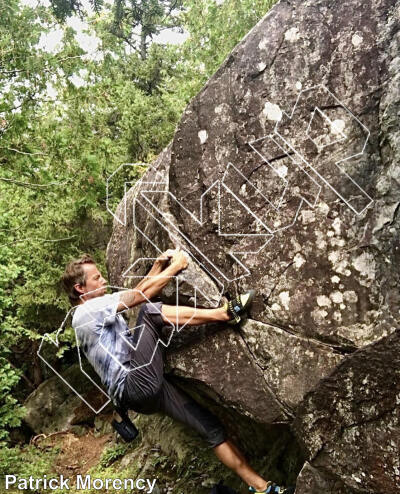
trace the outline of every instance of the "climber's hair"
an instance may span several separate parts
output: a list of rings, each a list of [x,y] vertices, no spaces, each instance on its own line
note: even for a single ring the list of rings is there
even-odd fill
[[[62,285],[68,296],[69,300],[72,305],[76,305],[80,303],[79,293],[75,290],[74,285],[77,284],[85,285],[86,281],[85,270],[84,272],[83,265],[86,264],[95,264],[94,259],[88,254],[83,254],[80,258],[72,261],[67,265],[63,274],[61,280]]]

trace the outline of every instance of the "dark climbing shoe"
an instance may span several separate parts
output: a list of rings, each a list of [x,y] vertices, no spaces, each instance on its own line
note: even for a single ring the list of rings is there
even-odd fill
[[[248,310],[251,304],[255,294],[255,290],[249,290],[249,291],[239,295],[228,301],[224,306],[224,307],[231,319],[227,324],[235,325],[239,324],[243,318],[241,316]]]
[[[214,486],[210,493],[211,494],[238,494],[238,492],[223,484],[221,480],[217,485]]]
[[[253,493],[254,494],[294,494],[295,490],[295,488],[294,487],[290,487],[284,488],[286,487],[279,486],[276,484],[271,482],[267,484],[267,488],[263,491],[256,491],[253,487],[249,487],[249,492]]]

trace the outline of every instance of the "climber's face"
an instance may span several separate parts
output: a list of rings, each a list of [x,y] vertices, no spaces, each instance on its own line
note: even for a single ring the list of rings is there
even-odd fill
[[[83,295],[81,303],[89,299],[101,296],[106,294],[107,288],[107,282],[103,277],[95,264],[83,264],[83,268],[85,273],[85,285],[78,284],[74,285],[76,290]]]

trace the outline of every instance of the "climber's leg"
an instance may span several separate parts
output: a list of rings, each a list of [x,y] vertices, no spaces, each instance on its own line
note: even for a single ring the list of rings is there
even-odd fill
[[[251,468],[244,457],[233,443],[226,438],[226,434],[222,425],[217,417],[199,404],[185,392],[170,381],[169,377],[165,376],[163,384],[159,394],[158,400],[157,410],[162,411],[171,417],[187,425],[203,436],[214,450],[216,455],[224,464],[230,468],[241,477],[243,481],[261,491],[265,490],[268,483]]]
[[[201,309],[183,306],[174,306],[162,305],[162,315],[164,320],[173,324],[182,325],[186,324],[191,325],[198,325],[213,322],[223,321],[232,324],[240,324],[243,315],[247,312],[251,304],[255,294],[254,289],[239,295],[231,300],[222,307],[214,309]]]
[[[259,492],[265,491],[268,485],[268,482],[255,472],[242,454],[234,444],[229,440],[226,441],[216,446],[214,449],[215,454],[224,464],[235,472],[244,482],[253,487]]]
[[[226,308],[212,309],[196,309],[189,307],[166,306],[158,302],[145,304],[141,308],[136,324],[140,330],[135,332],[134,343],[138,350],[133,352],[131,362],[132,370],[128,373],[124,387],[123,398],[124,405],[140,413],[150,414],[162,411],[168,415],[188,425],[202,435],[214,450],[216,455],[223,463],[234,471],[249,485],[254,487],[261,492],[265,490],[267,482],[252,469],[239,451],[226,437],[223,427],[218,418],[191,398],[188,394],[178,388],[163,375],[163,357],[161,346],[157,344],[160,331],[167,321],[183,324],[193,317],[189,324],[201,324],[214,321],[226,321],[228,316]]]
[[[126,406],[130,407],[132,404],[143,403],[155,396],[160,391],[164,378],[164,362],[162,345],[158,344],[161,334],[161,330],[165,324],[161,315],[162,306],[161,302],[143,304],[140,309],[135,328],[133,338],[129,341],[132,347],[130,358],[130,370],[125,379],[123,395],[123,401]]]
[[[164,381],[159,394],[159,398],[157,410],[163,412],[170,417],[183,423],[195,430],[208,442],[209,446],[213,448],[224,442],[226,439],[224,428],[219,419],[211,412],[202,406],[184,391],[172,382],[170,376],[164,376]]]
[[[193,325],[199,325],[212,322],[225,321],[229,321],[230,318],[225,308],[207,309],[202,309],[184,306],[172,306],[163,304],[161,312],[164,321],[180,325],[186,324]]]
[[[197,309],[190,307],[179,307],[165,305],[160,302],[143,304],[139,313],[133,338],[130,342],[132,346],[137,348],[131,350],[130,370],[125,380],[123,396],[124,403],[139,412],[144,413],[151,413],[155,406],[153,401],[159,392],[163,382],[163,346],[157,343],[161,336],[161,330],[169,321],[181,326],[190,320],[189,324],[202,324],[208,322],[226,321],[230,319],[225,308],[209,309]]]

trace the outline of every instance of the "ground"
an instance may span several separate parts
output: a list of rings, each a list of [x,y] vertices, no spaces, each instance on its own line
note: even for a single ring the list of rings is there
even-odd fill
[[[82,493],[73,487],[76,476],[90,474],[92,478],[111,478],[120,479],[131,478],[158,479],[153,494],[209,494],[211,487],[221,479],[240,492],[247,493],[247,487],[217,460],[212,450],[195,434],[168,418],[160,415],[154,415],[150,417],[142,416],[134,420],[141,433],[140,437],[131,444],[124,443],[110,428],[111,416],[96,419],[94,428],[75,427],[69,432],[37,436],[19,453],[25,463],[17,469],[8,468],[8,472],[21,472],[15,474],[26,477],[30,475],[39,478],[46,474],[47,478],[63,476],[70,479],[70,490],[52,490],[55,494]],[[104,493],[110,494],[147,492],[136,490],[111,490],[85,490],[87,494]],[[12,494],[22,491],[7,490]],[[38,490],[40,494],[47,492]]]

